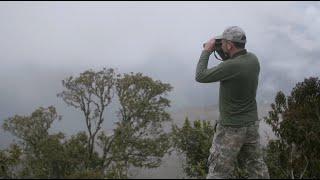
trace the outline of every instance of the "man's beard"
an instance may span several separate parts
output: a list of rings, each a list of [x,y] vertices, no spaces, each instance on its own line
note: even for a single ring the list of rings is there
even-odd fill
[[[222,50],[225,55],[225,56],[230,57],[230,53],[225,51],[222,49]]]

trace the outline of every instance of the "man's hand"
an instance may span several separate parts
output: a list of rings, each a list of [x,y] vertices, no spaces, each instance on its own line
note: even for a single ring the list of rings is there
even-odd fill
[[[215,44],[215,39],[213,38],[209,40],[203,45],[204,49],[205,50],[211,52],[213,52],[215,48],[214,46]]]

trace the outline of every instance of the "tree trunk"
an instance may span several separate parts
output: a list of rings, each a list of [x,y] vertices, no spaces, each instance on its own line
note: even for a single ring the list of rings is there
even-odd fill
[[[294,177],[293,162],[293,144],[291,144],[290,147],[291,148],[290,157],[289,156],[290,160],[289,158],[290,166],[290,173],[291,179],[296,179]]]
[[[309,163],[308,159],[304,156],[307,162],[307,163],[303,171],[300,176],[300,179],[302,179],[308,167]]]

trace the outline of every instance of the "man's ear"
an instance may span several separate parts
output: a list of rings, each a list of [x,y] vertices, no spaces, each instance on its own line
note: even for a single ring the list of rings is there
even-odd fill
[[[227,44],[227,50],[231,51],[230,50],[232,49],[232,44],[228,43]]]

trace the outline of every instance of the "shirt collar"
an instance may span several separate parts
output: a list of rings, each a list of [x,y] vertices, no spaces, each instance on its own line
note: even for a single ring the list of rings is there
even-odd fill
[[[244,49],[242,50],[241,50],[233,55],[234,56],[230,57],[232,59],[238,56],[243,55],[247,53],[247,51],[248,50]]]

